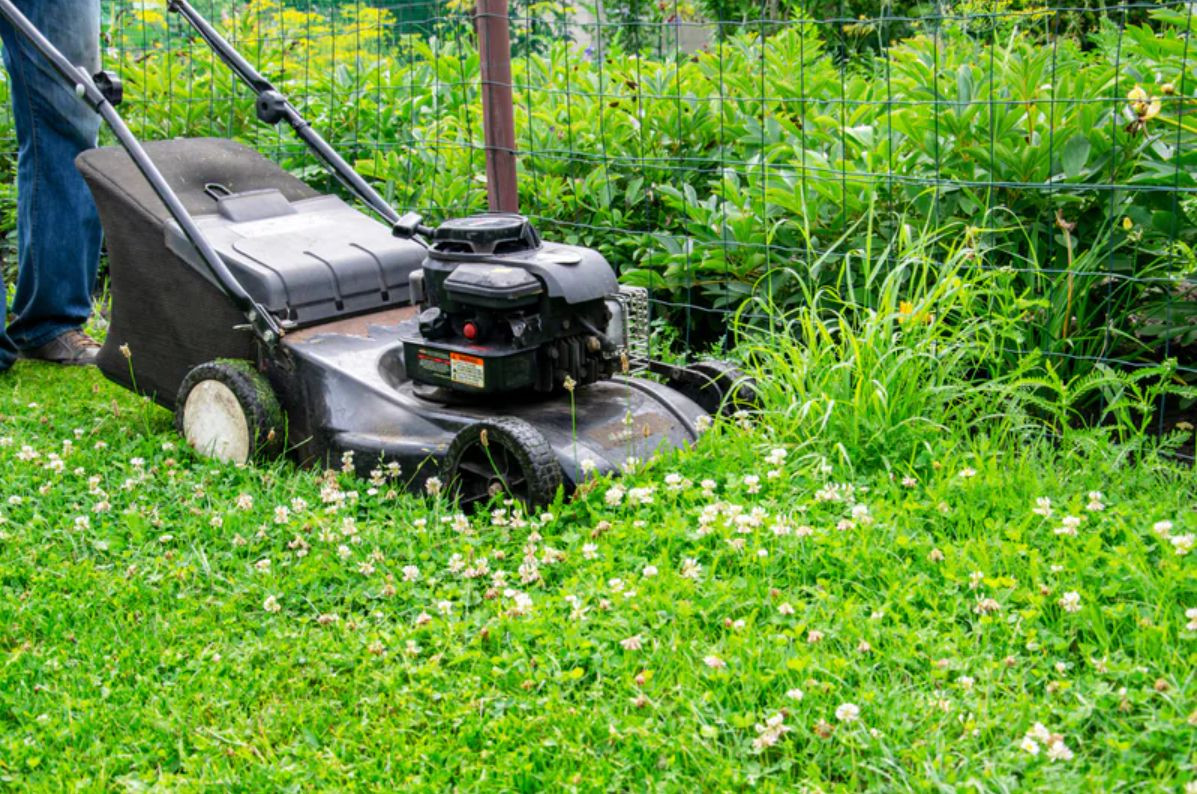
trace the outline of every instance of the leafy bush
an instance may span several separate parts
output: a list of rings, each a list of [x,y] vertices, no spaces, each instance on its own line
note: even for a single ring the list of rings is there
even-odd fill
[[[962,249],[970,282],[984,269],[1002,269],[1007,290],[988,306],[1012,319],[1002,346],[1012,367],[1028,349],[1057,358],[1063,378],[1086,373],[1100,359],[1156,360],[1159,340],[1182,346],[1197,342],[1197,304],[1185,286],[1193,272],[1197,203],[1182,192],[1195,189],[1191,97],[1197,75],[1184,50],[1189,21],[1182,11],[1157,10],[1151,24],[1118,29],[1108,22],[1084,41],[1062,36],[1047,46],[1023,29],[1024,16],[1011,16],[1009,26],[918,35],[844,63],[828,41],[829,26],[794,22],[766,38],[744,31],[691,56],[639,57],[608,41],[598,62],[564,40],[513,60],[523,207],[552,235],[600,248],[630,282],[647,285],[690,344],[702,344],[727,333],[722,314],[763,293],[782,311],[800,305],[834,281],[865,308],[876,307],[878,282],[865,283],[858,267],[870,252],[893,252],[911,228],[955,228],[966,245],[947,239],[924,255],[939,261]],[[402,207],[422,209],[434,219],[484,208],[485,191],[477,51],[466,16],[445,21],[437,36],[394,35],[392,12],[354,4],[330,16],[261,0],[228,11],[218,22],[244,53],[299,104],[310,118]],[[321,179],[314,161],[284,132],[261,127],[229,72],[160,15],[118,15],[109,35],[128,89],[127,116],[143,136],[223,135],[251,142],[306,178]]]

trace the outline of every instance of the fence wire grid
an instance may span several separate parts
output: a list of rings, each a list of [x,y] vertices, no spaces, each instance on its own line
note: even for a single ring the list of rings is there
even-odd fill
[[[520,208],[548,237],[598,248],[630,282],[649,287],[661,334],[693,352],[730,344],[732,327],[804,305],[820,289],[861,308],[876,308],[884,276],[897,268],[935,267],[959,277],[982,273],[1000,278],[1009,299],[999,307],[1021,320],[1007,341],[1010,358],[1039,349],[1067,373],[1104,365],[1137,368],[1176,358],[1178,378],[1197,381],[1197,226],[1192,2],[1083,2],[1043,8],[1012,0],[871,3],[872,14],[854,0],[814,0],[803,8],[775,0],[746,4],[621,1],[587,8],[517,2],[510,14]],[[486,209],[486,152],[474,10],[454,2],[366,3],[359,0],[198,0],[194,3],[399,209],[419,211],[432,221]],[[219,136],[243,140],[325,190],[337,189],[288,130],[263,127],[254,117],[250,95],[162,2],[123,0],[104,6],[104,62],[126,80],[125,117],[142,137]],[[13,251],[15,142],[8,110],[0,119],[2,224]]]

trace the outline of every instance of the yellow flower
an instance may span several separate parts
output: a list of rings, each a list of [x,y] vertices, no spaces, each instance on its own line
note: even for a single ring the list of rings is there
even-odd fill
[[[133,12],[135,16],[143,25],[165,25],[166,21],[164,16],[160,11],[154,10],[142,10]]]
[[[1128,94],[1127,98],[1130,102],[1130,108],[1135,118],[1126,128],[1127,132],[1135,133],[1144,131],[1148,122],[1161,112],[1162,106],[1159,100],[1151,98],[1141,87],[1136,85]]]
[[[1124,230],[1129,232],[1133,229],[1134,225],[1133,221],[1128,216],[1124,216],[1122,220],[1122,226]]]
[[[904,300],[900,302],[898,309],[898,322],[903,323],[910,318],[914,311],[914,305],[908,301]]]

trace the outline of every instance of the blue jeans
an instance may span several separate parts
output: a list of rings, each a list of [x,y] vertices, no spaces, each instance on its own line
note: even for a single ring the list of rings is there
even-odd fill
[[[77,154],[96,145],[100,120],[28,42],[0,18],[4,63],[9,75],[13,117],[18,140],[17,197],[18,276],[12,306],[12,316],[4,329],[7,287],[0,281],[5,303],[0,303],[0,372],[10,367],[18,352],[35,349],[67,331],[84,325],[90,313],[101,242],[101,228],[92,196],[73,162]],[[13,0],[23,13],[70,61],[94,74],[100,67],[99,37],[100,0]]]

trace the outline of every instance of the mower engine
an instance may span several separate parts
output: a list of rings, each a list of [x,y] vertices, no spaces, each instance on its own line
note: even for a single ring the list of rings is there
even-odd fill
[[[619,371],[626,356],[628,310],[611,266],[595,250],[544,242],[522,215],[490,213],[447,221],[435,229],[418,228],[430,241],[427,259],[411,280],[412,298],[420,307],[417,336],[404,339],[404,364],[411,379],[457,393],[492,394],[525,390],[548,393],[561,389],[569,380],[580,386],[606,379]]]

